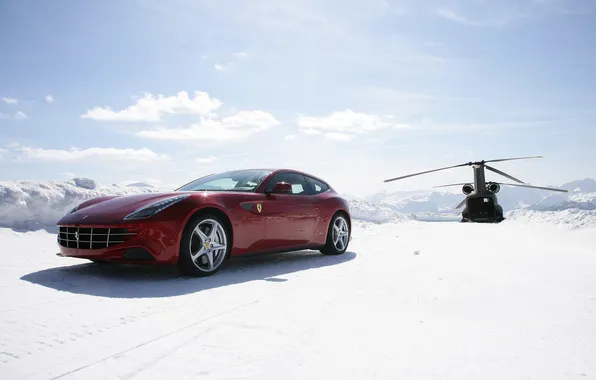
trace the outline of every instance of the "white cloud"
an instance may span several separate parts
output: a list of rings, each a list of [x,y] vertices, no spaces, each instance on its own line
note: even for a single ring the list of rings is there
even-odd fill
[[[89,160],[97,160],[138,161],[142,162],[153,161],[165,161],[170,159],[166,154],[158,154],[147,148],[135,149],[99,148],[78,149],[73,147],[69,150],[51,149],[47,149],[24,146],[16,146],[15,150],[19,151],[22,155],[19,159],[27,159],[43,161],[56,161],[63,162]]]
[[[48,103],[53,103],[54,101],[54,99],[52,95],[46,95],[45,97],[45,101]]]
[[[231,63],[221,64],[218,63],[214,65],[214,68],[219,71],[228,71],[232,65]]]
[[[114,111],[109,107],[95,107],[81,116],[81,118],[105,121],[146,121],[150,122],[160,121],[163,116],[168,115],[181,115],[185,114],[194,115],[208,115],[218,109],[222,104],[217,98],[214,98],[205,92],[195,91],[195,96],[192,100],[186,91],[180,91],[174,96],[169,96],[165,97],[162,95],[155,96],[147,92],[131,106],[120,111]]]
[[[14,119],[27,119],[28,117],[25,113],[21,111],[17,111],[14,117],[16,118]]]
[[[234,158],[246,156],[249,154],[245,153],[237,153],[235,154],[228,154],[222,155],[217,157],[212,155],[205,157],[200,157],[196,159],[196,162],[206,164],[214,163],[216,161],[221,161],[222,159],[229,158]]]
[[[326,137],[329,139],[341,141],[349,141],[352,139],[353,135],[351,135],[343,133],[326,133],[325,136]]]
[[[517,22],[530,19],[535,19],[542,16],[550,14],[568,14],[568,12],[575,13],[576,10],[562,8],[563,2],[533,0],[535,1],[513,2],[476,2],[471,4],[467,4],[465,15],[460,11],[447,7],[440,7],[435,9],[434,13],[440,17],[464,25],[477,27],[502,28]]]
[[[223,141],[243,139],[255,133],[266,130],[281,123],[270,113],[258,110],[252,111],[241,111],[231,116],[221,118],[216,116],[209,118],[202,118],[200,122],[192,124],[188,127],[178,128],[172,128],[162,127],[151,130],[144,130],[137,133],[138,136],[147,138],[163,140],[179,140],[186,141],[193,140],[216,141]]]
[[[296,139],[297,135],[288,135],[283,138],[286,140],[292,140]]]
[[[368,133],[391,127],[397,129],[401,129],[405,125],[395,123],[392,116],[382,116],[364,113],[359,113],[348,109],[334,112],[328,116],[317,117],[303,116],[298,117],[297,124],[304,133],[311,134],[326,133],[325,136],[332,139],[345,141],[350,139],[352,135]]]
[[[222,102],[206,93],[197,91],[194,99],[190,99],[185,91],[181,91],[175,96],[165,97],[161,95],[157,97],[147,94],[133,105],[116,113],[108,108],[95,108],[80,117],[101,120],[142,121],[160,121],[164,115],[185,114],[198,115],[200,120],[189,125],[175,127],[166,125],[158,126],[152,129],[146,129],[136,132],[136,136],[152,139],[185,141],[189,140],[216,141],[225,141],[242,139],[280,124],[278,120],[270,113],[259,110],[241,110],[225,117],[215,112],[222,106]]]
[[[4,97],[2,99],[5,103],[10,104],[14,104],[18,103],[18,100],[14,98]]]
[[[302,129],[302,132],[309,135],[317,135],[322,133],[320,131],[316,129],[306,128],[307,129]]]
[[[1,148],[0,148],[0,158],[5,154],[9,152],[5,149]]]
[[[234,65],[232,62],[227,62],[225,63],[215,63],[214,68],[218,71],[220,71],[225,72],[230,70]],[[243,52],[235,52],[231,54],[238,60],[247,58],[248,54],[246,52],[242,51]]]
[[[214,156],[211,156],[207,157],[201,157],[196,159],[196,162],[201,163],[212,163],[216,161],[217,159],[218,158]]]
[[[478,24],[457,13],[457,12],[451,9],[447,8],[439,8],[435,10],[435,11],[437,15],[443,18],[456,22],[468,25],[478,25]]]

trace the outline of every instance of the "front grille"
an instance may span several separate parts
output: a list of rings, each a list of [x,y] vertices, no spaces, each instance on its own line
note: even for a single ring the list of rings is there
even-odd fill
[[[80,227],[60,226],[57,241],[61,246],[69,248],[88,249],[101,249],[111,247],[125,242],[138,233],[137,229],[117,228],[100,228]]]

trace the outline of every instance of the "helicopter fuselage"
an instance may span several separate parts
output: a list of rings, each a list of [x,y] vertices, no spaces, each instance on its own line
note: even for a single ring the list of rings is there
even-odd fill
[[[465,193],[467,189],[469,192],[469,186],[466,190],[465,184],[462,190],[467,196],[466,201],[466,206],[462,212],[462,222],[496,223],[500,222],[504,219],[502,206],[499,205],[496,194],[499,190],[498,186],[491,189],[487,186],[484,169],[484,165],[472,165],[474,176],[474,186],[472,192]]]

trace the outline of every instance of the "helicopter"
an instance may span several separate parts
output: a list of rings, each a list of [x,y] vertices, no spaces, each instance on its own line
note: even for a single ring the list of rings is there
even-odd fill
[[[490,162],[498,162],[527,159],[544,158],[544,156],[530,156],[528,157],[518,157],[488,160],[476,161],[410,174],[385,180],[385,183],[415,176],[458,167],[471,166],[473,170],[474,178],[473,183],[457,183],[435,186],[435,188],[455,186],[462,186],[462,191],[466,196],[461,203],[456,206],[456,210],[461,208],[465,204],[466,206],[462,212],[462,217],[461,222],[496,223],[500,223],[505,219],[502,206],[498,204],[496,193],[500,191],[500,186],[510,186],[530,188],[560,192],[569,192],[564,189],[536,186],[530,185],[500,170],[486,164]],[[491,171],[518,183],[486,182],[485,169]]]

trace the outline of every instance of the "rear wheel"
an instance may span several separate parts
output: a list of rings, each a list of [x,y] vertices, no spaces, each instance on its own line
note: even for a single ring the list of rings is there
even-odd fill
[[[325,246],[321,249],[321,253],[328,255],[334,255],[343,254],[347,249],[350,239],[350,226],[344,213],[338,213],[333,216],[328,229],[327,238]]]
[[[231,247],[229,236],[229,231],[225,228],[226,224],[217,215],[205,214],[193,219],[185,228],[182,236],[179,256],[178,267],[181,272],[187,275],[199,277],[203,277],[211,275],[217,272],[224,261]]]

